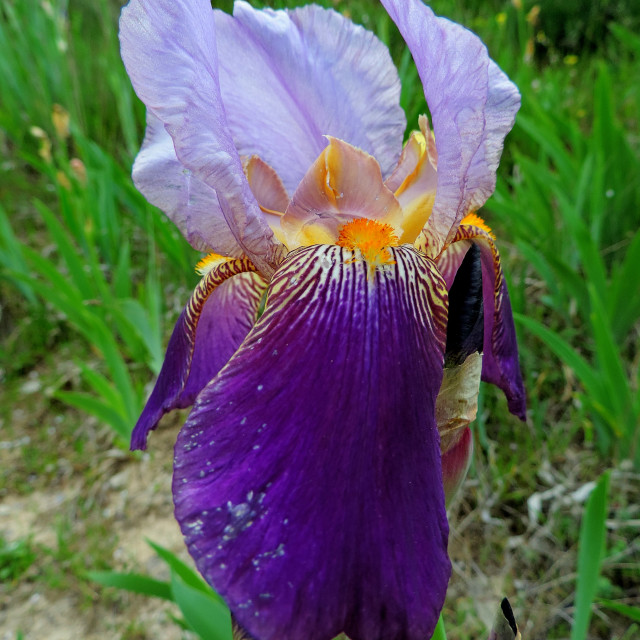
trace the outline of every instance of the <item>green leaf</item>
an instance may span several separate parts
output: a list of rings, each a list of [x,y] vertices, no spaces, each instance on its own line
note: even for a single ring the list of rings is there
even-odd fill
[[[599,599],[598,603],[602,606],[612,610],[626,617],[635,622],[640,623],[640,608],[614,601],[605,599]]]
[[[109,404],[91,395],[80,392],[60,391],[56,391],[53,396],[67,404],[76,408],[88,414],[94,415],[99,420],[113,429],[122,439],[124,444],[128,445],[130,438],[133,424],[129,422]]]
[[[90,572],[86,574],[89,579],[93,581],[109,587],[113,587],[131,592],[160,598],[166,600],[173,601],[172,589],[170,583],[156,580],[143,575],[131,573],[107,572]]]
[[[599,378],[593,370],[592,366],[581,356],[562,338],[535,320],[522,315],[514,313],[514,319],[532,333],[545,342],[550,349],[566,364],[574,371],[588,391],[593,392],[598,391],[601,385]]]
[[[591,608],[596,592],[601,565],[605,549],[605,523],[607,512],[608,502],[609,470],[601,476],[587,501],[580,529],[579,541],[574,623],[571,632],[570,640],[586,640],[591,614]]]
[[[431,640],[446,640],[446,635],[443,618],[441,614],[440,616],[438,622],[431,638]]]
[[[186,564],[167,549],[152,541],[147,539],[147,542],[162,559],[168,564],[172,571],[178,575],[187,585],[218,600],[220,603],[225,604],[220,596],[214,592],[210,586],[202,580],[198,573]]]
[[[228,608],[217,599],[185,583],[176,572],[172,572],[171,588],[174,600],[178,605],[185,619],[193,629],[204,640],[232,640],[232,632],[231,617]]]
[[[588,287],[592,311],[590,315],[590,321],[595,342],[597,358],[603,374],[603,380],[608,390],[609,406],[615,409],[610,426],[616,435],[627,438],[630,443],[637,424],[633,410],[633,402],[629,381],[618,346],[613,336],[606,312],[595,288],[590,282]]]

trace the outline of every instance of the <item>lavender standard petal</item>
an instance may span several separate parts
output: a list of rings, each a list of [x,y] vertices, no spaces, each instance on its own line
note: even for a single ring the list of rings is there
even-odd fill
[[[326,145],[325,134],[338,137],[374,155],[379,162],[385,175],[393,168],[401,151],[405,117],[399,103],[400,81],[387,49],[373,34],[333,11],[314,6],[303,7],[292,11],[255,10],[245,2],[235,2],[233,17],[216,10],[221,91],[230,128],[239,153],[248,155],[256,153],[277,171],[291,194],[308,168]]]
[[[250,257],[263,274],[270,275],[279,245],[265,221],[248,185],[227,121],[219,86],[214,15],[208,0],[132,0],[122,11],[120,22],[120,36],[122,57],[137,94],[158,119],[162,121],[172,138],[178,160],[200,180],[215,190],[224,217],[242,252]],[[207,229],[207,221],[196,217],[192,224]],[[214,247],[216,237],[205,237],[206,242]]]
[[[174,496],[177,517],[199,570],[225,599],[240,624],[260,640],[330,640],[343,631],[350,637],[419,640],[430,637],[443,604],[450,568],[446,551],[448,526],[445,513],[438,437],[434,416],[436,395],[441,384],[446,323],[446,290],[434,264],[409,247],[392,249],[396,263],[373,273],[348,250],[326,245],[295,251],[274,275],[266,311],[234,357],[200,395],[176,445]]]
[[[148,109],[147,114],[147,127],[142,147],[135,160],[132,175],[135,185],[148,201],[162,210],[176,225],[193,247],[201,251],[214,252],[228,256],[239,257],[242,252],[225,219],[215,191],[199,179],[177,159],[172,138],[166,131],[162,122]]]
[[[467,174],[467,188],[469,195],[469,206],[472,211],[479,209],[495,191],[496,173],[503,147],[505,137],[514,125],[516,114],[520,106],[520,95],[517,88],[491,59],[489,61],[488,73],[489,87],[487,101],[485,107],[485,125],[482,142],[472,161]]]
[[[477,209],[493,191],[495,184],[495,172],[505,136],[512,126],[519,103],[519,95],[515,87],[489,58],[486,48],[479,38],[459,25],[434,15],[431,9],[418,0],[381,0],[401,32],[412,54],[420,76],[431,115],[438,155],[438,172],[437,191],[432,214],[426,227],[432,244],[429,255],[437,256],[445,240],[451,240],[461,219],[471,210]]]

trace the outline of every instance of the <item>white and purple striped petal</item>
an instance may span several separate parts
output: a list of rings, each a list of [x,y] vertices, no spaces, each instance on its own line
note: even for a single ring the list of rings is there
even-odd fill
[[[441,383],[446,326],[446,289],[433,263],[409,247],[391,248],[395,263],[374,271],[345,248],[324,245],[303,248],[291,254],[272,279],[266,311],[230,362],[201,393],[177,441],[174,476],[176,514],[197,567],[229,605],[235,618],[251,635],[264,640],[328,640],[343,631],[350,637],[423,640],[431,635],[443,603],[450,570],[438,434],[435,421],[435,401]]]

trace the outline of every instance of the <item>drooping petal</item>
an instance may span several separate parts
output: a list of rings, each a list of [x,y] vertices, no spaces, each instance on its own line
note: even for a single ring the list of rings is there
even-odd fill
[[[208,0],[132,0],[122,11],[120,22],[120,38],[123,61],[138,96],[163,124],[173,140],[177,159],[197,178],[215,190],[222,213],[243,254],[250,256],[263,274],[270,275],[273,271],[279,247],[251,192],[232,138],[220,92],[214,14]],[[208,230],[209,223],[200,216],[199,209],[187,214],[195,216],[189,226]],[[217,238],[207,236],[205,240],[209,246],[215,246]]]
[[[241,273],[249,270],[246,261],[234,261],[233,266],[225,265],[204,277],[179,317],[169,342],[161,371],[151,394],[132,434],[131,449],[145,449],[148,433],[155,428],[163,415],[171,410],[191,406],[197,395],[225,364],[237,349],[255,322],[260,301],[267,285],[260,276],[254,273]],[[227,276],[232,268],[236,275]]]
[[[329,143],[309,169],[294,194],[280,225],[290,240],[290,248],[314,244],[337,242],[340,227],[356,218],[367,218],[388,224],[395,228],[402,228],[402,210],[392,192],[384,185],[379,164],[371,155],[341,140],[329,137]]]
[[[507,286],[501,266],[499,253],[491,235],[487,231],[472,225],[462,224],[459,228],[452,244],[446,251],[456,251],[456,245],[462,241],[471,241],[479,247],[481,253],[482,275],[482,285],[484,304],[484,328],[482,380],[496,385],[505,393],[510,411],[522,420],[526,420],[526,395],[520,371],[516,335]]]
[[[214,190],[199,179],[177,159],[172,138],[166,131],[161,121],[148,109],[147,114],[147,127],[142,147],[135,160],[132,174],[135,185],[148,201],[162,210],[177,226],[192,246],[201,251],[214,252],[229,256],[241,257],[241,250],[225,219]]]
[[[446,323],[446,291],[433,263],[409,247],[391,248],[395,262],[371,274],[368,265],[338,246],[313,246],[294,251],[274,276],[265,312],[234,357],[200,395],[176,445],[174,496],[177,517],[199,570],[227,602],[241,625],[260,640],[330,640],[343,631],[350,637],[419,640],[430,637],[443,602],[450,569],[446,551],[447,531],[434,400],[441,384]]]
[[[385,174],[391,171],[400,154],[405,123],[404,114],[399,104],[400,88],[399,78],[387,49],[373,34],[333,11],[314,6],[307,6],[291,11],[254,10],[245,2],[235,2],[233,17],[220,11],[216,12],[221,89],[229,123],[239,152],[246,155],[256,153],[277,171],[291,194],[305,173],[326,145],[325,135],[338,137],[376,156]]]
[[[429,255],[436,257],[446,242],[451,240],[458,224],[471,208],[476,208],[484,196],[492,191],[495,185],[495,172],[504,137],[512,125],[520,101],[517,90],[489,59],[486,48],[476,36],[459,25],[434,15],[431,9],[418,0],[382,0],[383,4],[396,24],[410,49],[418,70],[431,114],[438,156],[437,190],[433,211],[427,225]]]
[[[447,289],[450,290],[458,270],[468,251],[471,246],[471,241],[460,240],[447,246],[446,250],[439,255],[436,261],[438,268],[446,283]]]

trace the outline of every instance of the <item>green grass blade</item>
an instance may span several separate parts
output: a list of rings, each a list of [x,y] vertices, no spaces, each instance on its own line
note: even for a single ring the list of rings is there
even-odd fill
[[[147,576],[131,573],[105,572],[90,572],[86,574],[89,580],[96,582],[104,586],[113,587],[131,592],[160,598],[169,601],[173,601],[173,597],[170,583],[153,579]]]
[[[605,599],[599,599],[598,602],[601,606],[612,610],[619,614],[624,616],[635,622],[640,623],[640,607],[631,606],[623,603]]]
[[[439,619],[433,634],[430,640],[446,640],[446,635],[444,623],[442,615],[440,615]]]
[[[115,409],[109,404],[100,399],[88,394],[80,392],[62,391],[56,391],[54,396],[67,404],[76,408],[88,414],[93,415],[105,424],[111,427],[122,439],[124,445],[128,445],[133,424],[128,421]]]
[[[514,319],[528,330],[546,343],[547,345],[555,354],[559,358],[574,371],[589,392],[593,392],[598,391],[598,395],[602,395],[599,391],[601,386],[600,379],[593,370],[592,366],[573,349],[569,343],[552,331],[545,327],[537,321],[522,315],[514,313]]]
[[[221,603],[224,602],[199,575],[199,574],[168,550],[160,545],[149,540],[146,541],[154,550],[169,566],[173,573],[177,574],[185,584],[216,599]]]
[[[204,640],[232,640],[232,632],[231,617],[228,608],[217,599],[187,584],[177,573],[173,571],[172,576],[171,587],[174,600],[178,605],[185,619],[193,629]]]
[[[640,271],[640,231],[637,231],[627,249],[624,259],[617,269],[612,270],[609,293],[607,301],[607,310],[615,336],[618,341],[623,340],[640,315],[640,296],[629,294],[633,289],[637,276]]]
[[[578,552],[577,583],[576,588],[574,621],[571,631],[570,640],[586,640],[591,614],[591,608],[596,592],[601,565],[605,550],[605,523],[608,507],[609,471],[601,476],[587,501],[580,529]]]
[[[609,406],[616,409],[613,418],[612,429],[617,435],[625,437],[629,445],[637,425],[633,409],[633,401],[629,381],[621,355],[608,322],[608,316],[594,286],[589,284],[589,293],[592,310],[590,316],[591,327],[595,342],[597,359],[602,370],[603,382],[607,388],[610,401]],[[629,450],[629,454],[633,453]]]

